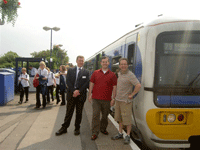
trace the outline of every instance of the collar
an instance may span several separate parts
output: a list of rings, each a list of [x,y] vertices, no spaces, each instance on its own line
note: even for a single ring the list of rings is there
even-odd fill
[[[79,70],[79,68],[81,68],[82,71],[83,67],[80,67],[77,66],[77,70]]]
[[[46,68],[42,69],[40,67],[41,72],[42,71],[46,70]]]
[[[104,75],[103,69],[102,71],[102,67],[99,71],[103,73]],[[109,68],[108,70],[105,74],[109,73],[110,72]]]
[[[123,73],[122,73],[120,69],[120,72],[122,74],[126,74],[130,71],[127,69],[127,71]]]

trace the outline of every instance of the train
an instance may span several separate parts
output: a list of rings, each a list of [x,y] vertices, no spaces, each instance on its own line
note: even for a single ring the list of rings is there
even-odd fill
[[[200,134],[200,21],[198,20],[167,17],[162,16],[155,19],[150,22],[137,25],[134,30],[126,34],[88,58],[85,62],[84,67],[89,70],[91,74],[96,70],[101,68],[100,63],[101,56],[107,56],[110,62],[109,69],[114,72],[118,69],[119,61],[120,58],[124,57],[128,59],[129,70],[130,70],[134,73],[141,84],[141,91],[134,97],[133,104],[133,121],[132,132],[135,136],[136,140],[140,141],[151,149],[170,149],[168,148],[182,149],[189,148],[194,141],[198,141]]]

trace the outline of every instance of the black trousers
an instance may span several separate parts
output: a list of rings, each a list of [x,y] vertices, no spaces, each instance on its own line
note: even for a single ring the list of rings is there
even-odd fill
[[[23,102],[24,94],[25,92],[26,96],[26,101],[28,101],[29,89],[29,87],[24,87],[22,91],[20,91],[20,101]]]
[[[39,84],[36,88],[36,107],[39,106],[41,106],[40,97],[41,86]],[[43,105],[44,108],[46,105],[46,95],[42,95],[43,101],[42,105]]]
[[[60,95],[62,96],[62,100],[61,104],[65,105],[66,104],[65,101],[65,92],[62,92],[61,90]]]
[[[57,101],[60,101],[59,92],[60,94],[60,87],[57,83],[56,88],[56,97]]]
[[[47,86],[47,101],[50,102],[50,93],[51,95],[52,101],[54,101],[53,92],[54,86],[53,85],[51,86]]]
[[[86,95],[82,95],[76,96],[78,97],[73,97],[73,93],[69,92],[67,92],[67,100],[66,113],[64,121],[65,122],[61,125],[66,128],[67,128],[71,125],[70,124],[74,111],[75,107],[76,109],[76,113],[75,126],[75,130],[79,130],[80,129],[80,125],[82,120],[82,113]],[[82,97],[84,96],[84,98]]]

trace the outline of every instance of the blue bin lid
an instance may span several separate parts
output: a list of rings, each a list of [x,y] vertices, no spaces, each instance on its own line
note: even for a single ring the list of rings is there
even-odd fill
[[[5,75],[13,75],[13,73],[5,72],[0,72],[0,74]]]

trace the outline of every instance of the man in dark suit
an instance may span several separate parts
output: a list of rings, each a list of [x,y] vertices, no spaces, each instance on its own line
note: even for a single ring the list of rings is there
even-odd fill
[[[76,108],[75,130],[73,134],[78,135],[80,134],[80,126],[82,118],[82,112],[84,104],[86,100],[87,87],[88,89],[89,87],[89,71],[83,68],[84,61],[84,57],[82,56],[77,56],[76,63],[77,61],[77,67],[71,68],[69,69],[67,74],[66,81],[68,87],[67,92],[67,105],[66,114],[63,125],[62,126],[59,131],[56,132],[56,135],[62,135],[63,133],[67,133],[67,128],[69,127],[73,114],[75,106]]]

